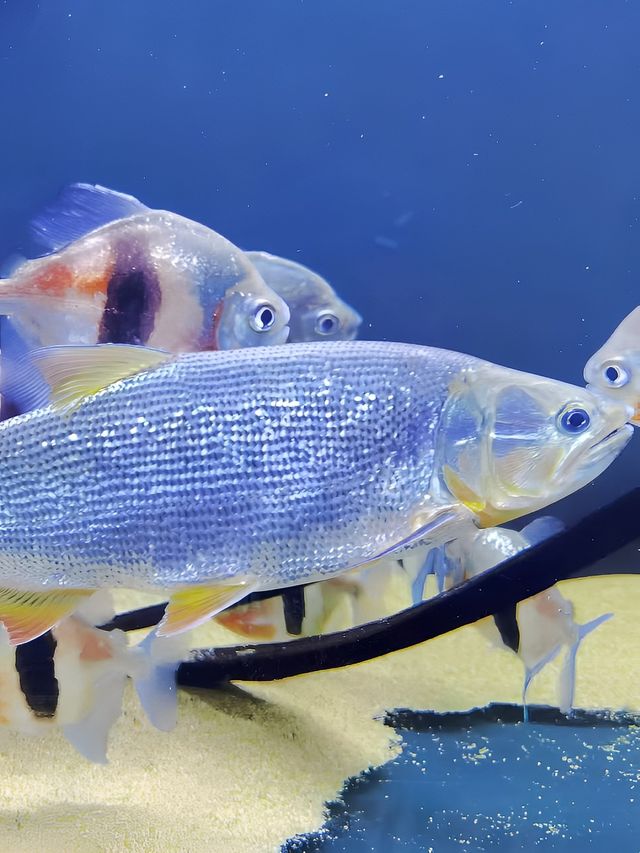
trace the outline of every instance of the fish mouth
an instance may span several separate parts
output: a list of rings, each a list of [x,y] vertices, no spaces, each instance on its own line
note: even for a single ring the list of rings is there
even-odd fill
[[[590,464],[601,459],[615,452],[620,452],[630,439],[633,432],[633,427],[628,423],[620,427],[613,430],[589,448],[587,456],[586,463]]]

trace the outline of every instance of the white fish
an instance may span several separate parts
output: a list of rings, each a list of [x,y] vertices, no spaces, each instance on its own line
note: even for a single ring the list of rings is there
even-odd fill
[[[577,653],[584,638],[614,614],[606,613],[584,624],[575,621],[573,603],[562,595],[557,586],[553,587],[527,599],[487,620],[483,620],[477,625],[495,641],[516,653],[525,667],[522,700],[527,720],[527,693],[532,679],[564,650],[565,657],[558,684],[558,707],[565,714],[572,709],[574,700]],[[470,578],[489,569],[520,552],[544,537],[545,526],[549,534],[556,533],[560,524],[554,519],[538,519],[520,532],[499,528],[486,529],[447,546],[447,552],[462,562],[465,578]]]
[[[0,724],[11,730],[32,735],[41,735],[59,729],[71,744],[90,761],[105,764],[109,732],[121,713],[126,679],[131,677],[149,721],[159,729],[167,731],[175,725],[177,709],[175,671],[188,649],[186,639],[160,640],[149,634],[141,644],[131,647],[123,631],[106,631],[96,628],[94,624],[106,622],[113,614],[109,593],[102,590],[82,605],[76,613],[59,623],[52,631],[33,642],[16,648],[10,645],[6,636],[0,637],[0,678],[2,682],[2,712]]]
[[[632,407],[634,412],[631,422],[640,425],[640,306],[634,309],[620,324],[607,341],[588,361],[585,367],[584,377],[591,391],[596,390],[605,394]]]

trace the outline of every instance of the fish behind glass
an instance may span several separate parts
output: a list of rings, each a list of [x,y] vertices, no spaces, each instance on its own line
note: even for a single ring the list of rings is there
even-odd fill
[[[361,315],[340,298],[328,282],[318,274],[299,263],[260,251],[249,251],[245,253],[269,286],[287,302],[291,314],[289,324],[290,328],[289,343],[325,340],[352,340],[356,338],[362,321]]]

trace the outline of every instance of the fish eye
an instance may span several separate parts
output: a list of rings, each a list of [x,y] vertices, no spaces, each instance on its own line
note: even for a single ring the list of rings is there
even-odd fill
[[[276,319],[276,309],[271,305],[267,303],[263,303],[257,307],[249,321],[252,328],[257,332],[263,332],[268,330],[273,327]]]
[[[566,432],[573,434],[581,433],[589,427],[590,423],[590,414],[583,408],[575,406],[571,406],[564,409],[559,415],[558,420],[560,427]]]
[[[320,314],[316,320],[315,327],[316,333],[323,335],[330,335],[339,329],[340,325],[340,320],[334,315],[328,312]]]
[[[608,363],[603,366],[602,370],[602,374],[606,382],[610,387],[617,388],[623,387],[629,382],[630,378],[628,370],[623,365],[616,363]]]

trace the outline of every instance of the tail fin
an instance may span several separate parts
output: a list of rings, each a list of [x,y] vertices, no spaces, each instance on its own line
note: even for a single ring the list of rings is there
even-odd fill
[[[548,654],[531,667],[525,667],[525,675],[522,694],[523,714],[523,721],[528,722],[529,718],[527,700],[527,692],[534,677],[549,663],[558,655],[561,649],[561,644],[556,644]]]
[[[606,613],[582,625],[577,625],[577,636],[575,641],[568,651],[560,677],[559,686],[560,691],[559,702],[559,708],[562,713],[567,714],[572,710],[575,690],[576,666],[576,658],[579,647],[586,636],[612,617],[613,613]]]
[[[140,672],[132,674],[134,685],[142,706],[150,722],[157,728],[163,731],[168,731],[175,727],[177,720],[177,696],[176,671],[180,663],[185,657],[189,649],[188,635],[180,634],[170,638],[158,637],[155,630],[150,632],[136,648],[143,664]]]
[[[75,722],[62,725],[62,731],[67,739],[84,757],[93,762],[103,764],[107,763],[107,749],[110,730],[121,714],[126,677],[123,672],[107,672],[95,684],[95,689],[100,698],[85,717]]]

